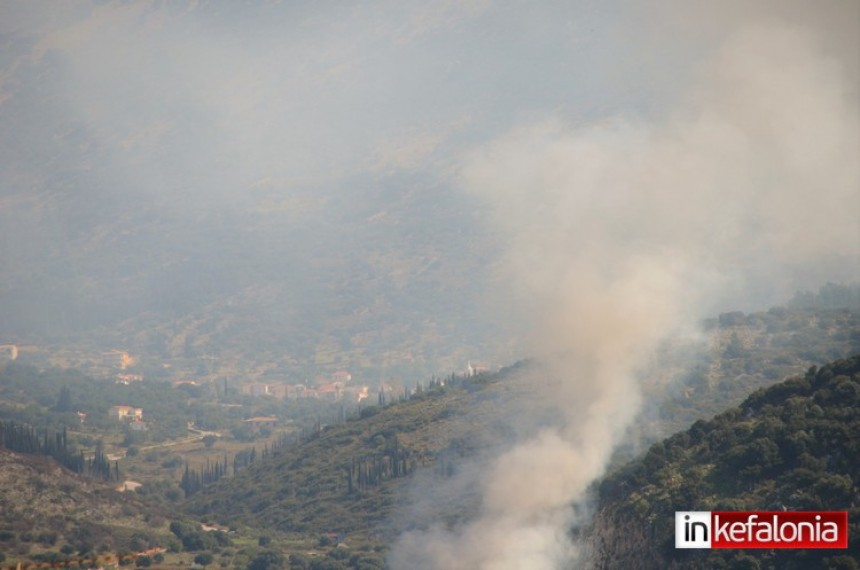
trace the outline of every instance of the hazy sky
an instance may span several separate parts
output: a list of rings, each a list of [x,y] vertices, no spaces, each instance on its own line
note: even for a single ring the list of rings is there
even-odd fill
[[[100,326],[111,329],[141,314],[165,314],[171,318],[212,314],[211,304],[247,305],[260,319],[276,313],[286,329],[307,331],[300,351],[312,350],[334,317],[309,306],[337,306],[335,318],[376,307],[384,319],[401,319],[412,336],[430,320],[441,323],[430,336],[446,338],[430,352],[451,353],[451,345],[469,345],[473,359],[494,341],[482,299],[488,286],[482,282],[504,242],[484,220],[488,204],[460,190],[459,173],[469,152],[513,128],[553,118],[585,124],[608,117],[658,114],[666,108],[708,42],[683,50],[643,36],[636,2],[362,2],[46,2],[0,1],[0,293],[3,333],[12,336],[35,331],[41,337]],[[325,287],[344,282],[356,299]],[[140,344],[124,329],[113,342]],[[364,321],[356,329],[376,327]]]
[[[112,146],[115,173],[127,185],[169,185],[182,194],[230,201],[246,196],[254,184],[267,184],[285,193],[317,184],[331,184],[358,173],[417,168],[432,171],[443,170],[465,145],[475,144],[520,123],[559,114],[577,120],[590,120],[613,113],[645,113],[675,89],[698,50],[682,51],[637,37],[633,9],[621,2],[500,3],[482,2],[402,2],[344,3],[262,2],[240,7],[232,3],[101,3],[3,2],[2,29],[11,53],[4,72],[4,92],[16,92],[15,78],[38,66],[44,101],[29,101],[41,107],[43,121],[80,125],[102,144]],[[159,154],[159,146],[171,142],[170,157]]]

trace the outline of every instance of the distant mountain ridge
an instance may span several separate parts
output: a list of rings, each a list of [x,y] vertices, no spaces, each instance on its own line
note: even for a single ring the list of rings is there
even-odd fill
[[[199,362],[200,357],[239,347],[247,360],[261,354],[279,373],[310,377],[319,370],[346,368],[375,377],[406,372],[420,376],[465,365],[467,358],[496,358],[487,344],[494,323],[479,306],[482,273],[496,246],[478,228],[475,202],[453,188],[435,166],[386,168],[389,155],[423,134],[406,131],[400,119],[385,127],[359,113],[347,113],[360,140],[357,158],[330,151],[343,134],[320,100],[334,96],[340,105],[358,104],[330,72],[344,63],[301,23],[319,10],[311,2],[268,2],[236,8],[215,1],[128,4],[85,0],[60,7],[44,4],[4,6],[0,37],[0,131],[11,134],[0,139],[0,344],[76,345],[83,350],[122,349],[154,359]],[[206,107],[223,94],[206,81],[280,100],[285,92],[306,92],[305,108],[285,103],[258,105],[260,123],[232,122],[237,110],[232,98],[219,109]],[[233,79],[220,68],[230,60],[242,69],[258,66],[261,82]],[[188,48],[221,52],[224,35],[244,39],[212,59],[186,53],[185,62],[173,61]],[[247,148],[235,131],[268,140],[262,148]],[[312,20],[305,23],[326,34],[337,19]],[[238,358],[224,357],[226,373],[242,372]],[[324,113],[298,133],[292,129],[310,114]],[[265,65],[259,55],[274,49],[286,51]],[[115,52],[114,33],[123,35],[122,56]],[[332,12],[345,16],[351,8],[331,5]],[[119,67],[107,72],[106,58]]]

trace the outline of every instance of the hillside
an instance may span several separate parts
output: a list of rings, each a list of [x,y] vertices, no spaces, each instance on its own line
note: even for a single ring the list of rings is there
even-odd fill
[[[187,512],[225,524],[239,524],[286,533],[317,533],[332,531],[364,535],[391,536],[393,520],[404,523],[401,516],[409,509],[406,482],[420,482],[428,493],[463,464],[474,464],[477,458],[537,428],[539,423],[527,418],[537,417],[554,418],[552,403],[539,396],[533,385],[539,380],[538,367],[524,363],[491,375],[435,381],[420,393],[381,409],[377,406],[365,407],[359,417],[324,428],[299,445],[280,450],[267,460],[261,461],[234,477],[206,489],[188,502]],[[468,501],[439,509],[449,517],[464,517],[474,505]]]
[[[166,518],[131,494],[117,492],[114,488],[117,483],[109,484],[76,475],[48,458],[19,454],[0,448],[0,550],[7,564],[19,559],[25,561],[54,561],[66,558],[87,558],[107,552],[138,552],[165,543]]]
[[[409,503],[419,494],[439,499],[421,509],[432,508],[438,519],[455,520],[468,514],[476,505],[468,500],[446,505],[447,494],[435,492],[445,484],[445,472],[466,467],[479,470],[481,459],[562,417],[551,392],[543,388],[546,372],[536,363],[528,361],[497,374],[483,375],[442,386],[441,382],[406,401],[388,402],[389,406],[364,408],[360,417],[331,425],[301,444],[281,450],[236,477],[207,488],[188,502],[188,513],[225,523],[297,533],[317,533],[332,529],[388,536],[391,526],[419,524]],[[650,406],[631,434],[629,448],[619,452],[619,458],[630,457],[644,446],[683,427],[741,402],[753,391],[860,348],[860,313],[846,310],[772,309],[761,313],[728,313],[710,321],[705,342],[669,344],[650,367],[644,389]],[[359,486],[359,470],[368,481]],[[374,479],[374,469],[382,470]]]
[[[741,405],[652,446],[646,455],[603,481],[599,487],[596,519],[588,534],[593,567],[610,569],[691,568],[778,568],[782,569],[855,568],[860,560],[860,545],[852,538],[848,551],[675,551],[672,520],[676,510],[849,510],[850,537],[860,533],[860,355],[834,362],[750,395]]]
[[[238,529],[235,546],[204,548],[236,561],[250,561],[257,551],[247,549],[247,542],[265,538],[280,552],[309,556],[339,552],[317,544],[326,533],[345,534],[352,553],[381,568],[382,552],[403,529],[425,527],[428,521],[454,523],[469,518],[478,507],[478,495],[471,486],[481,476],[486,460],[558,420],[563,405],[548,387],[547,371],[535,362],[524,362],[494,374],[431,380],[415,394],[410,390],[386,391],[382,405],[363,404],[359,411],[321,400],[293,401],[224,394],[224,384],[191,388],[150,380],[121,385],[112,378],[93,378],[72,370],[39,369],[13,361],[0,371],[0,419],[29,423],[40,430],[68,428],[79,449],[89,450],[102,439],[108,452],[123,455],[130,445],[126,433],[107,415],[108,406],[121,402],[142,406],[152,428],[133,443],[139,454],[118,459],[123,477],[145,483],[136,496],[140,501],[164,508],[182,498],[183,459],[198,472],[208,460],[219,462],[255,448],[257,461],[186,498],[182,512],[170,512],[168,523],[185,516]],[[659,415],[646,414],[615,462],[632,456],[677,424],[687,424],[741,401],[755,389],[857,349],[860,315],[849,310],[773,309],[762,313],[727,313],[706,323],[706,335],[692,344],[682,339],[668,343],[646,372],[645,394]],[[283,421],[286,443],[302,432],[301,442],[271,449],[278,436],[238,440],[229,434],[248,416],[273,415]],[[211,449],[199,441],[182,446],[147,449],[187,437],[186,420],[223,432]],[[201,550],[193,550],[167,555],[171,563],[183,564]],[[56,411],[63,407],[88,413],[83,426],[74,413]],[[69,392],[70,405],[63,404],[63,391]]]
[[[724,313],[705,322],[706,340],[690,348],[681,343],[671,343],[655,360],[653,379],[646,388],[652,407],[646,411],[645,418],[658,426],[660,436],[666,436],[686,428],[698,419],[709,418],[739,404],[752,392],[819,365],[860,352],[860,310],[852,309],[774,307],[768,310],[749,313],[735,312]]]

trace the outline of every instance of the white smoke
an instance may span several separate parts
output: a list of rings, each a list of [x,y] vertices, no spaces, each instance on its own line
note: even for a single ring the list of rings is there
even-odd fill
[[[509,242],[502,278],[510,283],[523,314],[531,315],[535,334],[534,353],[553,366],[557,382],[547,387],[569,404],[563,429],[546,430],[496,459],[484,483],[480,516],[462,528],[407,533],[397,542],[390,560],[396,570],[546,570],[571,567],[577,558],[569,533],[574,503],[583,499],[587,486],[603,473],[615,445],[637,413],[640,402],[638,373],[663,337],[694,324],[721,300],[744,293],[767,269],[767,285],[777,288],[790,268],[827,257],[855,260],[860,252],[860,119],[852,70],[846,70],[839,58],[821,52],[814,34],[789,26],[753,26],[732,35],[701,69],[700,81],[670,115],[658,121],[616,120],[578,129],[556,120],[517,129],[468,157],[461,176],[465,188],[487,199],[491,224],[502,229]]]

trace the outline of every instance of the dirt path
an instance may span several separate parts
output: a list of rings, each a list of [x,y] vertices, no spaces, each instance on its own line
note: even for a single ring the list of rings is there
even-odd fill
[[[209,431],[188,427],[188,430],[194,434],[185,438],[139,447],[140,451],[147,451],[160,448],[186,444],[201,440],[208,435],[212,435],[219,438],[222,437],[220,433],[215,431]]]

